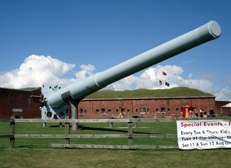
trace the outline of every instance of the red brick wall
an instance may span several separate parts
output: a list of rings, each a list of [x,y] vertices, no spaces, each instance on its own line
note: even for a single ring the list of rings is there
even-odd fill
[[[26,91],[11,89],[0,88],[0,96],[1,94],[0,101],[0,118],[6,118],[6,119],[11,117],[15,114],[19,114],[20,115],[24,118],[40,118],[41,116],[39,108],[38,109],[39,99],[37,98],[33,98],[30,96],[34,94],[36,95],[40,95],[41,92],[40,89],[39,89],[32,91]]]
[[[196,109],[194,109],[194,113],[199,112],[200,108],[207,112],[212,108],[215,109],[215,97],[197,97],[189,98],[183,97],[185,98],[163,98],[155,99],[157,98],[123,99],[106,99],[96,100],[86,99],[80,102],[79,105],[80,112],[79,113],[79,117],[110,117],[117,116],[121,114],[125,117],[129,115],[144,117],[178,117],[182,116],[182,107],[186,105],[196,107]],[[142,112],[140,112],[141,107],[146,109]],[[178,107],[178,112],[176,111]]]
[[[108,118],[113,117],[117,117],[123,114],[123,117],[127,117],[129,115],[144,117],[178,117],[182,116],[182,107],[187,105],[197,107],[194,109],[194,113],[199,111],[201,108],[208,112],[212,108],[216,110],[215,97],[183,97],[179,98],[145,98],[123,99],[86,99],[82,100],[79,104],[79,117],[106,117]],[[26,91],[11,89],[0,88],[0,118],[9,118],[15,114],[19,114],[23,116],[23,118],[41,118],[41,112],[38,106],[39,104],[39,96],[42,90],[38,89],[31,91]],[[22,109],[22,112],[15,112],[11,109]],[[67,107],[71,118],[71,108],[68,104]],[[217,109],[216,111],[217,115],[219,112]],[[139,111],[145,109],[141,112]]]

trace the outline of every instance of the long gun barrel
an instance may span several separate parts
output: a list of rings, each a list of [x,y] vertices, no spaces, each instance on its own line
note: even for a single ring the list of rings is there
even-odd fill
[[[220,27],[218,23],[214,21],[210,21],[204,25],[187,33],[176,38],[163,44],[143,53],[124,62],[100,73],[98,73],[85,79],[72,84],[50,95],[47,100],[48,104],[53,108],[57,108],[62,106],[68,103],[68,99],[72,99],[81,100],[86,96],[105,87],[110,84],[121,79],[144,69],[183,52],[199,45],[217,38],[221,35],[221,31]]]

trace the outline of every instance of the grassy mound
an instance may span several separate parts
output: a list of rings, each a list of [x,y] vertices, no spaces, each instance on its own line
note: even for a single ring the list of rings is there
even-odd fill
[[[89,99],[94,98],[126,98],[145,97],[170,97],[193,96],[214,96],[210,94],[203,92],[199,90],[185,87],[176,87],[178,88],[166,89],[151,90],[145,89],[130,90],[122,91],[104,90],[98,91],[86,97],[87,98]]]
[[[37,87],[33,87],[29,88],[22,88],[19,90],[29,91],[37,89]]]

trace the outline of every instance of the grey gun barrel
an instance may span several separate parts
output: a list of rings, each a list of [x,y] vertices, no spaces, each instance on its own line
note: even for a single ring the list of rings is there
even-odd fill
[[[221,29],[218,23],[214,21],[210,21],[204,25],[178,37],[165,43],[143,53],[124,62],[113,67],[82,80],[74,83],[54,93],[49,96],[47,101],[49,105],[53,108],[57,108],[62,106],[68,103],[68,99],[73,99],[80,100],[90,94],[103,88],[112,83],[121,79],[144,69],[174,56],[192,48],[204,43],[218,38],[221,34]]]

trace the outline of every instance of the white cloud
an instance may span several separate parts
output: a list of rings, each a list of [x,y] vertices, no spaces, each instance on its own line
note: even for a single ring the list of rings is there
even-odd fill
[[[208,73],[198,73],[194,76],[196,76],[196,78],[203,79],[209,78],[213,78],[217,75],[221,73],[222,72],[210,72]]]
[[[66,73],[75,67],[75,65],[73,64],[69,64],[53,58],[49,56],[45,57],[45,56],[32,55],[28,57],[25,60],[18,69],[8,72],[4,73],[4,72],[0,74],[0,85],[1,87],[14,88],[35,87],[41,86],[42,83],[64,83],[69,84],[71,83],[67,80],[62,78]]]
[[[216,100],[225,101],[231,101],[231,91],[229,87],[226,87],[224,88],[219,92],[215,94],[216,98]]]
[[[183,61],[182,64],[186,64],[190,63],[195,62],[195,60],[191,60],[189,61]]]
[[[188,87],[198,89],[212,94],[216,96],[216,100],[223,100],[227,101],[231,100],[231,92],[229,88],[225,88],[221,91],[217,88],[213,88],[213,84],[211,81],[204,79],[192,79],[193,75],[191,72],[188,76],[188,79],[184,79],[181,75],[183,71],[182,67],[174,65],[172,66],[170,65],[162,66],[159,65],[154,68],[149,68],[145,71],[138,77],[136,77],[133,75],[130,76],[112,84],[107,87],[106,89],[120,90],[133,89],[145,88],[148,89],[166,89],[176,87]],[[167,82],[170,84],[170,87],[164,85],[164,83]],[[162,80],[163,82],[163,85],[159,85],[159,80]],[[164,76],[162,73],[163,71],[167,73],[167,76]]]
[[[90,76],[94,74],[93,72],[95,69],[95,67],[93,65],[89,64],[87,65],[81,65],[80,68],[84,70],[82,70],[80,71],[75,74],[76,79],[71,81],[73,81],[73,82],[81,80],[87,77],[88,76]]]
[[[127,90],[131,90],[133,89],[132,86],[138,79],[139,78],[132,75],[131,75],[114,83],[107,86],[105,89],[108,89],[120,91]]]
[[[78,81],[94,74],[95,68],[92,64],[85,65],[81,65],[80,67],[82,70],[75,73],[75,77],[70,79],[65,78],[65,74],[74,68],[76,66],[73,64],[69,64],[53,58],[49,56],[45,57],[46,56],[31,55],[25,59],[25,60],[18,69],[7,72],[0,72],[0,87],[15,88],[34,87],[38,87],[45,83],[53,83],[55,84],[60,83],[68,85],[74,82]],[[190,74],[188,75],[188,79],[184,79],[181,75],[184,72],[182,66],[170,65],[163,66],[157,65],[155,68],[151,67],[144,71],[140,76],[131,75],[108,86],[104,89],[121,90],[129,90],[142,88],[151,89],[165,89],[182,86],[186,87],[195,88],[207,92],[211,93],[216,96],[216,100],[222,100],[226,101],[231,100],[231,91],[229,87],[224,88],[220,91],[218,88],[214,88],[213,84],[210,80],[202,79],[192,79],[192,77],[196,75]],[[163,85],[159,85],[159,80],[163,81]],[[166,82],[170,83],[170,87],[166,86],[165,83]],[[167,76],[163,76],[162,72],[167,73]],[[216,75],[217,73],[212,74]]]
[[[190,73],[188,76],[189,79],[192,79],[193,74]]]
[[[132,75],[128,78],[126,78],[120,81],[115,83],[111,84],[113,89],[118,90],[124,90],[128,88],[135,84],[136,85],[135,89],[143,88],[150,89],[165,89],[182,86],[194,88],[207,92],[208,88],[210,88],[213,84],[208,80],[200,79],[202,80],[188,79],[184,79],[180,76],[183,72],[183,71],[182,67],[174,65],[173,66],[169,65],[163,66],[157,65],[157,67],[156,68],[152,68],[152,67],[143,72],[139,77],[135,77]],[[171,87],[165,86],[165,82],[169,83]],[[163,84],[159,86],[159,80],[161,80]],[[168,74],[166,76],[161,73],[164,72]],[[193,76],[189,73],[189,77]],[[118,83],[120,87],[117,87]],[[131,85],[128,87],[127,84]]]

